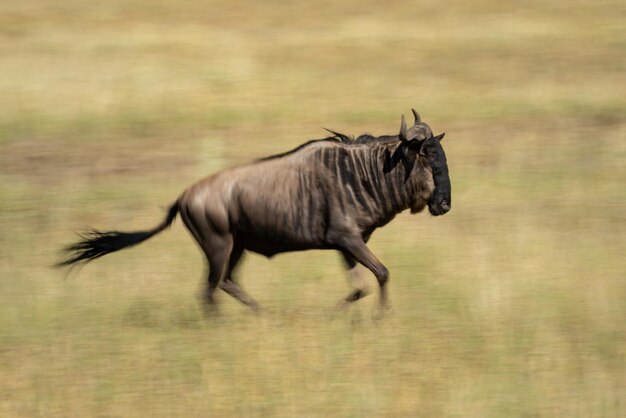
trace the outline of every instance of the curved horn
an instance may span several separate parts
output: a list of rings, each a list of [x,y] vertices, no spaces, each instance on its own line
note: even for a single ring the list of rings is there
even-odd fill
[[[421,119],[418,113],[412,108],[411,110],[414,116],[415,120],[414,125],[420,123],[421,121]]]
[[[402,115],[401,118],[401,126],[399,134],[399,137],[400,141],[404,142],[407,141],[407,130],[406,123],[404,115]]]

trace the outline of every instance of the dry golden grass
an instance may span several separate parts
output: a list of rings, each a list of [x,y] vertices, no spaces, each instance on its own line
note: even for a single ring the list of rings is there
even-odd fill
[[[103,2],[25,0],[0,4],[0,285],[0,417],[292,417],[620,417],[626,415],[626,281],[626,192],[626,119],[624,7],[620,2],[503,2],[485,1],[301,2],[111,1]],[[239,273],[245,288],[268,309],[257,318],[224,294],[219,318],[203,319],[195,298],[202,284],[203,258],[179,222],[169,231],[135,249],[107,257],[67,276],[50,268],[74,231],[88,226],[130,230],[155,225],[167,204],[199,177],[324,135],[321,125],[348,133],[394,133],[409,107],[416,107],[437,132],[444,131],[453,187],[453,210],[442,218],[403,215],[373,236],[371,247],[391,271],[392,316],[372,321],[377,296],[370,296],[343,314],[331,309],[349,289],[338,256],[329,252],[293,253],[270,260],[248,255]]]

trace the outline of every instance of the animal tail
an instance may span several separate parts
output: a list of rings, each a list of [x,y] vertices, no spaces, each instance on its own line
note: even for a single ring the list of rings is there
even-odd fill
[[[79,234],[81,240],[65,248],[63,252],[67,253],[67,258],[55,265],[59,267],[67,266],[78,263],[86,263],[113,252],[136,245],[161,232],[171,225],[179,211],[179,201],[177,200],[169,209],[166,217],[161,224],[150,230],[134,232],[100,231],[93,229]]]

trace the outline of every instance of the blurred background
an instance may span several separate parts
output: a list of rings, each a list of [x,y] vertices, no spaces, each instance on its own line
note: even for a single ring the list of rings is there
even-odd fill
[[[257,2],[113,0],[105,2],[24,0],[0,4],[0,417],[622,417],[626,415],[626,190],[626,65],[625,4],[618,1],[273,1]],[[333,252],[291,253],[270,260],[249,254],[238,273],[242,284],[267,310],[258,318],[228,296],[220,293],[221,316],[206,320],[196,300],[205,278],[204,258],[179,220],[168,231],[134,249],[117,253],[70,273],[51,268],[76,231],[86,228],[133,230],[156,226],[168,205],[191,183],[218,170],[290,149],[310,139],[325,137],[322,126],[351,134],[396,134],[401,116],[413,106],[437,133],[444,132],[453,188],[452,211],[444,217],[403,214],[373,236],[370,247],[391,271],[390,291],[393,313],[379,322],[372,319],[378,299],[376,293],[340,314],[333,307],[350,290],[340,258]]]

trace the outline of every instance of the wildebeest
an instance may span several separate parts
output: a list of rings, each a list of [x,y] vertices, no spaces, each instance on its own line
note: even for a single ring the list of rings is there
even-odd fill
[[[282,252],[316,249],[333,249],[341,252],[352,273],[358,262],[372,271],[379,283],[381,308],[387,305],[386,285],[389,275],[387,269],[365,245],[375,229],[388,223],[399,213],[407,209],[416,214],[428,206],[430,213],[436,216],[445,214],[451,208],[451,188],[445,154],[440,142],[444,135],[433,136],[432,131],[413,109],[415,123],[408,130],[403,115],[399,135],[381,136],[362,135],[356,139],[334,132],[332,137],[310,141],[290,151],[216,173],[189,187],[171,206],[164,220],[153,229],[137,232],[100,231],[92,230],[81,236],[82,240],[66,248],[68,256],[59,266],[91,261],[105,255],[140,243],[166,229],[178,214],[205,254],[209,265],[208,281],[204,297],[208,307],[214,306],[214,292],[218,287],[256,311],[260,306],[239,287],[231,274],[245,250],[252,251],[269,257]],[[356,287],[345,299],[344,303],[354,302],[365,295],[363,286]]]

